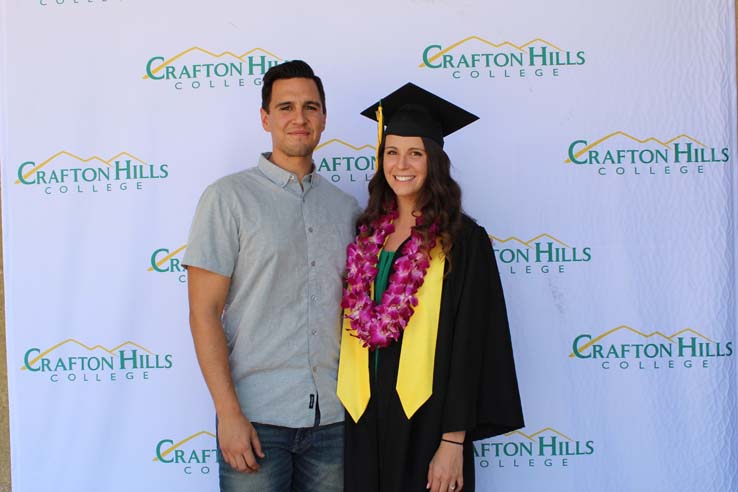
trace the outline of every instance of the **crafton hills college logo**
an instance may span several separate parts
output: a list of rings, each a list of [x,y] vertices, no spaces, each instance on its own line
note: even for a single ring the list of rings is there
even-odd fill
[[[490,467],[516,469],[520,468],[549,467],[568,467],[576,460],[595,455],[595,443],[591,440],[575,439],[551,427],[546,427],[531,434],[518,430],[486,440],[475,442],[474,447],[475,462],[482,469]]]
[[[694,176],[718,169],[724,169],[730,158],[730,148],[722,146],[711,146],[685,133],[666,140],[653,137],[639,138],[622,131],[615,131],[591,142],[585,139],[574,140],[569,145],[566,159],[564,163],[581,172],[594,172],[602,176],[652,176],[657,175],[668,176],[673,175]]]
[[[594,336],[588,333],[580,334],[574,338],[569,358],[584,363],[594,363],[604,370],[648,370],[709,368],[733,356],[733,340],[716,340],[692,328],[685,328],[668,335],[661,331],[645,332],[626,325],[621,325]]]
[[[40,190],[43,195],[100,194],[111,192],[122,192],[145,189],[143,184],[164,180],[169,176],[168,164],[158,164],[148,163],[125,150],[107,159],[97,156],[83,157],[63,149],[38,163],[34,161],[26,161],[18,165],[16,185]]]
[[[314,151],[314,159],[318,172],[336,184],[349,182],[361,183],[363,187],[369,182],[374,174],[376,163],[375,146],[368,144],[356,146],[337,138],[333,138],[317,146]]]
[[[169,57],[155,56],[148,59],[143,80],[169,83],[174,90],[223,89],[261,86],[263,76],[269,68],[285,61],[284,59],[265,49],[257,47],[240,53],[232,51],[224,51],[217,53],[197,46],[193,46]]]
[[[555,273],[566,273],[569,266],[589,263],[592,259],[592,248],[588,246],[572,246],[547,233],[543,233],[525,241],[513,235],[504,239],[489,234],[497,261],[501,271],[511,275],[540,273],[544,274]]]
[[[74,383],[109,382],[141,380],[149,380],[152,374],[173,368],[173,355],[166,353],[156,353],[141,345],[130,341],[124,342],[110,349],[100,344],[91,346],[71,338],[44,349],[33,347],[26,350],[23,360],[23,364],[20,369],[34,375],[42,375],[54,383],[65,382]]]
[[[178,468],[188,475],[196,474],[207,475],[213,472],[218,473],[217,460],[216,437],[214,433],[207,431],[200,431],[176,442],[172,439],[164,438],[156,444],[156,454],[153,460],[154,462]]]
[[[445,47],[439,44],[432,44],[425,47],[419,68],[447,74],[454,79],[482,79],[489,80],[558,77],[562,70],[567,70],[584,65],[587,61],[583,50],[567,50],[539,37],[520,45],[509,41],[495,42],[473,35],[452,43]]]
[[[156,249],[150,256],[150,265],[147,269],[148,272],[153,272],[161,274],[166,274],[176,276],[179,283],[187,283],[187,278],[186,269],[181,263],[183,254],[186,249],[187,245],[185,244],[173,250],[165,247]]]
[[[312,156],[318,173],[324,178],[330,181],[343,191],[357,198],[361,204],[368,196],[368,183],[375,174],[376,161],[375,146],[369,144],[355,145],[338,138],[333,138],[317,146]]]

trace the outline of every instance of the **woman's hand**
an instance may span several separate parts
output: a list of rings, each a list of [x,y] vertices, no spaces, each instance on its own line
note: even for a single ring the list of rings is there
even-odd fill
[[[434,492],[449,492],[447,491],[460,492],[463,488],[463,445],[455,443],[463,443],[465,438],[465,432],[455,432],[443,434],[443,439],[454,442],[441,441],[437,450],[433,458],[430,463],[428,473],[428,483],[426,488]]]

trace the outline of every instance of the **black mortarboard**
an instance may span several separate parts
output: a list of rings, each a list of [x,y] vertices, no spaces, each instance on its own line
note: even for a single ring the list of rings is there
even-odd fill
[[[477,120],[478,117],[446,100],[411,83],[407,83],[365,110],[360,114],[378,122],[380,138],[382,137],[382,124],[387,125],[383,135],[417,136],[430,138],[442,146],[444,137]]]

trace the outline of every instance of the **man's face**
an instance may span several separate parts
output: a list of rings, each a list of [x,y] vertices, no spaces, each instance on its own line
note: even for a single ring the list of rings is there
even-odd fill
[[[309,157],[319,142],[321,134],[325,127],[326,117],[320,98],[316,83],[312,79],[304,78],[277,79],[273,84],[268,113],[261,108],[261,117],[263,128],[271,133],[273,146],[272,153],[275,163],[282,158]]]

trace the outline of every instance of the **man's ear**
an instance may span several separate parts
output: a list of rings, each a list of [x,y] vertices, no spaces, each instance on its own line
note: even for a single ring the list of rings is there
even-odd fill
[[[262,124],[263,127],[265,131],[269,132],[271,131],[269,121],[269,115],[267,111],[262,108],[260,108],[260,117]]]

